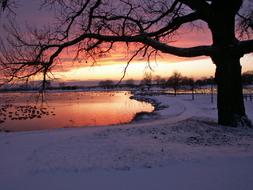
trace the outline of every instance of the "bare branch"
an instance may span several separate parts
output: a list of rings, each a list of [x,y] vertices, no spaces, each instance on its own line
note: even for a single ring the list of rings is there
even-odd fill
[[[15,5],[15,1],[11,0],[0,0],[0,12],[3,11],[8,11],[12,13],[14,13],[13,8]]]
[[[249,39],[252,36],[253,32],[253,10],[250,11],[252,12],[249,12],[243,15],[238,13],[237,15],[238,15],[240,19],[239,20],[238,26],[239,25],[238,29],[240,33],[240,35],[242,38],[245,33]]]
[[[193,10],[197,11],[202,17],[203,19],[207,19],[209,16],[211,12],[209,11],[211,11],[210,6],[208,2],[204,0],[177,0],[188,6]]]
[[[58,23],[54,26],[49,28],[39,29],[29,28],[28,32],[21,32],[15,23],[11,23],[7,28],[9,35],[8,40],[2,43],[0,58],[0,69],[8,73],[12,78],[27,77],[38,74],[42,75],[45,81],[48,73],[51,72],[54,66],[60,62],[60,58],[64,51],[69,48],[75,48],[75,53],[74,60],[80,60],[79,57],[86,61],[91,60],[94,64],[97,58],[108,53],[115,47],[116,43],[120,43],[124,42],[128,46],[131,42],[136,44],[135,51],[131,51],[132,55],[127,64],[126,68],[133,59],[143,53],[144,57],[149,61],[158,52],[184,57],[211,56],[220,51],[219,47],[209,46],[199,46],[186,48],[182,47],[176,47],[169,44],[172,38],[175,33],[182,25],[196,21],[200,19],[208,22],[208,17],[210,17],[213,4],[217,1],[207,0],[175,0],[167,1],[161,0],[151,1],[119,0],[121,1],[107,0],[109,1],[95,0],[74,1],[66,0],[45,0],[43,5],[47,5],[55,9]],[[233,53],[239,51],[241,54],[253,52],[252,41],[248,40],[232,44],[222,48]]]

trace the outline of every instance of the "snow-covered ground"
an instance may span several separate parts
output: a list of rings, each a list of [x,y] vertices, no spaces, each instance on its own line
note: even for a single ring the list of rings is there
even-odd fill
[[[239,128],[228,128],[216,125],[217,112],[215,103],[211,104],[210,95],[198,95],[193,102],[190,96],[184,95],[174,97],[165,95],[147,97],[153,99],[162,105],[164,109],[158,109],[155,114],[143,121],[139,121],[131,124],[105,127],[95,127],[75,129],[63,129],[39,131],[10,133],[0,133],[0,190],[43,190],[48,189],[52,190],[85,189],[91,190],[95,189],[122,190],[161,190],[165,189],[190,190],[215,190],[253,190],[253,129]],[[246,107],[249,118],[253,121],[253,102],[247,101]]]

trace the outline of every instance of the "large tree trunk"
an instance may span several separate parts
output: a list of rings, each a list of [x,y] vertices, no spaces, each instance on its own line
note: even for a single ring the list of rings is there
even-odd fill
[[[231,54],[228,49],[229,46],[238,42],[235,36],[235,16],[240,7],[242,3],[242,0],[231,0],[228,7],[227,1],[216,0],[212,3],[213,15],[209,18],[208,22],[212,35],[213,41],[213,45],[219,49],[220,49],[217,54],[212,56],[212,60],[216,66],[216,72],[215,76],[216,82],[218,86],[217,105],[218,109],[218,122],[219,124],[237,127],[238,126],[251,126],[251,122],[247,117],[245,111],[243,96],[241,76],[241,70],[240,59],[243,55],[239,52],[236,54]]]
[[[251,126],[251,123],[246,116],[244,104],[241,78],[241,74],[240,57],[235,56],[231,55],[226,55],[224,52],[221,56],[216,56],[213,60],[216,65],[216,75],[215,77],[218,88],[217,102],[218,110],[218,123],[224,125],[233,126],[235,127],[240,126]]]

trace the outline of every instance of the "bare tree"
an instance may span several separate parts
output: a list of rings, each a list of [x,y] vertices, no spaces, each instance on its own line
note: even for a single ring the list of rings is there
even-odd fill
[[[242,74],[242,81],[243,85],[248,85],[253,84],[253,71],[248,71]]]
[[[183,77],[182,80],[182,85],[186,85],[186,86],[190,87],[191,92],[192,96],[192,100],[196,99],[195,98],[194,94],[195,96],[195,85],[196,87],[195,82],[193,78],[185,77]]]
[[[169,76],[169,79],[167,81],[167,85],[173,88],[174,92],[174,96],[178,95],[177,94],[177,91],[180,87],[182,83],[183,78],[182,74],[178,72],[174,72],[170,78]]]
[[[162,87],[166,85],[166,80],[160,76],[158,75],[157,74],[154,78],[154,80],[157,86],[158,86]]]
[[[113,88],[114,84],[115,83],[111,80],[106,80],[104,81],[100,81],[98,85],[101,87],[106,88]]]
[[[126,43],[126,47],[131,49],[132,54],[127,65],[137,56],[141,56],[145,57],[149,60],[158,52],[176,55],[182,57],[210,56],[216,66],[216,72],[215,77],[218,87],[218,120],[219,124],[234,126],[251,126],[251,123],[246,116],[242,91],[240,58],[245,54],[253,52],[252,28],[252,10],[246,10],[252,7],[252,1],[244,0],[245,6],[242,8],[243,0],[232,0],[228,1],[222,0],[116,0],[44,0],[43,6],[49,6],[55,10],[59,24],[43,30],[32,29],[29,35],[21,33],[18,28],[12,25],[9,28],[9,32],[13,35],[8,38],[9,46],[2,46],[0,55],[1,69],[6,75],[10,76],[9,80],[28,78],[37,74],[42,73],[44,82],[50,74],[52,68],[61,61],[60,57],[63,51],[69,48],[76,48],[76,54],[75,58],[93,59],[95,60],[97,56],[106,54],[114,47],[116,43]],[[213,44],[186,48],[171,46],[170,41],[183,24],[199,21],[197,20],[201,20],[207,24],[212,36]],[[243,33],[248,33],[248,39],[240,41],[236,36],[237,26],[244,28]],[[241,20],[236,22],[237,18]],[[134,46],[130,45],[134,42]]]
[[[133,79],[129,79],[125,81],[125,84],[126,86],[131,88],[135,86],[135,81]]]
[[[145,85],[149,87],[150,88],[152,84],[152,78],[153,80],[152,73],[150,72],[145,72],[143,78],[140,83],[141,85]]]

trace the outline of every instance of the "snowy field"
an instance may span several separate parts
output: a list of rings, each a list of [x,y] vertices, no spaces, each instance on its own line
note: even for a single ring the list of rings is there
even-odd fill
[[[191,96],[183,95],[175,97],[166,95],[148,97],[160,104],[160,108],[152,115],[143,120],[131,124],[105,127],[94,127],[79,129],[64,129],[9,133],[0,133],[0,190],[7,190],[73,190],[101,190],[161,190],[165,189],[182,190],[253,190],[253,129],[239,128],[228,128],[217,125],[217,116],[216,103],[211,104],[210,95],[198,95],[193,102]],[[253,102],[246,101],[246,107],[249,118],[253,121]]]

